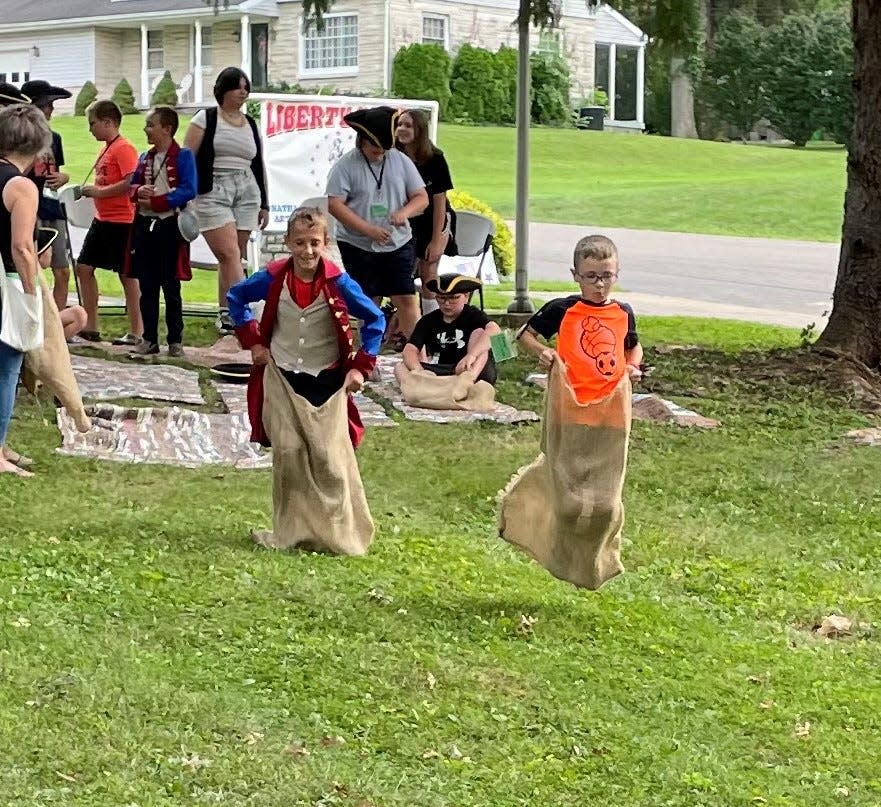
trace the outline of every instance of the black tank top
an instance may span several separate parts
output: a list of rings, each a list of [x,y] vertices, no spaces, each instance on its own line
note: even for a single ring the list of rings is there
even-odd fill
[[[13,178],[21,175],[20,171],[13,165],[0,159],[0,258],[3,270],[9,273],[17,273],[12,254],[11,215],[2,200],[3,191],[7,183]]]

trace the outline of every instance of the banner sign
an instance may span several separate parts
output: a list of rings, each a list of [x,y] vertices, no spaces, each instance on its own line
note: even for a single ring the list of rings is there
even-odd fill
[[[362,108],[384,105],[402,109],[421,108],[429,112],[431,117],[430,136],[436,142],[438,114],[438,103],[433,101],[332,96],[313,96],[255,93],[249,99],[260,103],[260,126],[268,183],[270,207],[269,231],[284,231],[291,212],[308,200],[324,196],[328,174],[334,163],[355,144],[355,132],[342,120],[349,112]]]

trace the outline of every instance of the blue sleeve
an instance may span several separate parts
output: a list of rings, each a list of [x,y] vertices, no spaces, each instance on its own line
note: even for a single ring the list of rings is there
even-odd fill
[[[239,282],[229,289],[227,296],[227,301],[230,315],[234,322],[236,327],[242,327],[255,319],[249,305],[250,303],[265,300],[271,285],[272,277],[268,271],[264,269]]]
[[[362,321],[360,333],[362,350],[374,356],[378,355],[385,329],[385,316],[370,298],[366,296],[358,284],[349,275],[344,273],[337,278],[337,284],[350,313]]]
[[[178,155],[177,169],[178,177],[178,185],[167,194],[167,203],[171,209],[182,208],[190,201],[195,198],[197,191],[197,178],[195,161],[192,151],[187,148],[182,148]]]

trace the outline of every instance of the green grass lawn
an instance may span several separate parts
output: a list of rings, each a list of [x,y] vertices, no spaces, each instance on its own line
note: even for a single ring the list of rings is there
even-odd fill
[[[845,173],[845,152],[835,147],[796,149],[683,140],[659,137],[538,128],[531,132],[531,218],[536,221],[689,232],[831,241],[840,239]],[[479,128],[443,124],[438,138],[448,157],[457,186],[492,204],[503,216],[514,217],[514,130],[510,128]],[[71,181],[81,182],[95,159],[97,146],[88,133],[84,118],[59,117],[52,123],[63,136]],[[122,132],[140,148],[144,146],[141,115],[126,117]]]
[[[498,807],[608,805],[619,807],[822,807],[881,804],[881,650],[879,628],[881,544],[881,451],[843,444],[842,433],[867,422],[842,399],[790,386],[785,378],[751,382],[739,348],[794,344],[796,332],[726,323],[643,318],[646,344],[708,342],[719,351],[647,351],[655,370],[642,388],[678,391],[676,399],[724,423],[714,432],[635,423],[626,488],[625,574],[594,594],[560,583],[495,537],[494,497],[515,469],[536,455],[540,428],[417,424],[370,430],[358,456],[378,533],[370,553],[360,560],[260,551],[245,539],[249,529],[270,524],[270,474],[125,465],[57,457],[51,405],[20,401],[10,444],[36,457],[39,475],[30,481],[2,480],[3,539],[0,543],[0,791],[4,807],[162,807],[221,804],[233,807]],[[519,383],[529,364],[520,360],[504,364],[500,398],[539,408],[540,393]],[[830,612],[854,619],[854,637],[832,643],[813,636],[810,627]]]

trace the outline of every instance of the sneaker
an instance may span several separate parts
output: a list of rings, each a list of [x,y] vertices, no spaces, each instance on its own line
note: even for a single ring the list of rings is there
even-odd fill
[[[97,343],[102,341],[100,333],[99,331],[81,330],[77,336],[81,339],[88,342],[93,342]]]
[[[131,333],[126,333],[123,337],[112,340],[112,344],[116,346],[139,346],[142,342],[141,337]]]
[[[228,311],[221,311],[216,321],[216,326],[217,330],[220,335],[229,335],[234,333],[235,329],[235,324]]]
[[[141,340],[129,354],[133,356],[139,356],[156,355],[160,353],[159,345],[155,343],[151,343]]]
[[[169,343],[168,348],[168,356],[174,358],[183,358],[185,354],[181,343]]]

